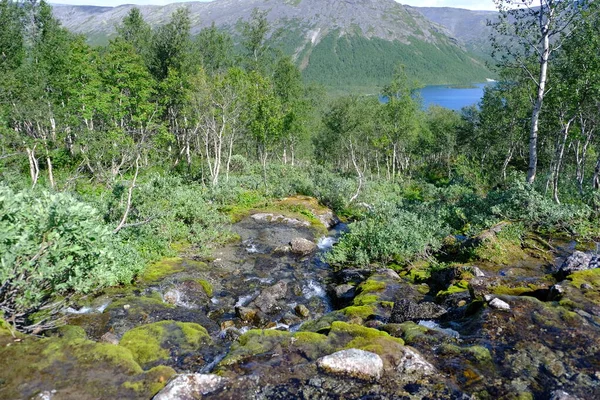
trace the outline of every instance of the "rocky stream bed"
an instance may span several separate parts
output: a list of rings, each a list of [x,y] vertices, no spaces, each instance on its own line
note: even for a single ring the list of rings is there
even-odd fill
[[[302,199],[322,225],[289,215],[256,211],[230,228],[241,239],[214,251],[211,259],[175,258],[153,264],[134,287],[112,289],[69,310],[68,324],[46,338],[25,337],[11,332],[7,324],[0,324],[0,398],[7,399],[411,399],[600,399],[600,274],[593,251],[577,252],[574,244],[538,238],[489,261],[450,264],[448,268],[432,270],[423,262],[404,268],[344,269],[336,272],[321,259],[345,228],[330,211],[315,207],[312,199]],[[499,226],[463,244],[494,247]]]

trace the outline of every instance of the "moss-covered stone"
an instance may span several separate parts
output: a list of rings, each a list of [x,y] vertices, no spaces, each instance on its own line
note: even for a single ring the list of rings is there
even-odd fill
[[[492,363],[492,357],[490,352],[487,348],[483,346],[477,345],[462,347],[457,345],[451,344],[445,344],[440,347],[439,352],[445,355],[461,355],[465,356],[473,361],[477,363]]]
[[[137,362],[143,366],[156,363],[158,361],[167,359],[173,354],[183,354],[189,352],[196,351],[204,345],[208,345],[212,342],[205,328],[197,324],[172,321],[162,321],[159,322],[140,326],[126,332],[120,341],[120,345],[130,350]]]
[[[438,297],[443,297],[457,293],[468,291],[468,281],[464,280],[462,280],[458,282],[449,286],[447,289],[439,291],[437,294]]]
[[[376,353],[382,356],[388,354],[396,352],[399,346],[403,346],[404,342],[402,339],[393,337],[386,332],[353,324],[338,321],[333,323],[329,335],[331,342],[339,344],[344,343],[342,348],[355,348]]]
[[[77,398],[83,400],[103,398],[119,398],[146,399],[151,397],[162,388],[175,372],[170,368],[164,367],[144,372],[129,350],[120,346],[104,343],[97,343],[86,339],[66,336],[62,337],[54,337],[42,339],[27,337],[6,347],[1,348],[2,358],[10,361],[10,368],[0,368],[0,398],[31,398],[41,391],[48,390],[57,390],[57,399],[67,393],[77,393]]]
[[[227,356],[221,361],[220,366],[229,366],[240,362],[251,357],[271,352],[277,346],[288,346],[291,342],[292,333],[286,331],[272,330],[250,330],[239,337],[237,341],[233,343]],[[306,335],[304,339],[308,338]]]
[[[184,271],[185,269],[182,264],[183,259],[179,258],[167,258],[148,265],[139,279],[141,282],[148,283],[155,282],[159,281],[167,276],[180,272]]]

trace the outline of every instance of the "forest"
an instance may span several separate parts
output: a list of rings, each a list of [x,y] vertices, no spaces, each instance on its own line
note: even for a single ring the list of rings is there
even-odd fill
[[[399,64],[393,79],[380,89],[387,102],[376,96],[332,96],[322,87],[303,79],[298,67],[269,40],[270,28],[264,13],[256,11],[249,20],[239,23],[239,43],[213,25],[193,37],[190,33],[190,14],[182,7],[165,24],[152,30],[135,7],[123,20],[108,46],[92,47],[60,26],[46,1],[0,1],[0,308],[7,322],[22,332],[37,333],[60,324],[59,315],[77,295],[92,293],[106,287],[132,283],[151,261],[185,252],[204,253],[233,239],[226,226],[254,207],[269,207],[276,199],[297,194],[313,196],[349,222],[349,230],[326,258],[335,267],[393,265],[400,268],[425,259],[435,268],[444,268],[442,249],[450,235],[472,236],[504,220],[513,222],[505,240],[520,243],[532,234],[598,239],[600,202],[600,19],[597,2],[549,2],[551,9],[504,9],[493,40],[500,83],[487,88],[481,103],[457,113],[440,107],[423,108],[414,90],[419,86]],[[530,18],[542,12],[545,18]]]

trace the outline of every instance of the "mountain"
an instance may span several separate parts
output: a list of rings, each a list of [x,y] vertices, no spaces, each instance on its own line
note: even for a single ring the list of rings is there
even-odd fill
[[[178,7],[188,7],[192,21],[192,34],[213,23],[236,34],[236,25],[240,19],[247,19],[254,8],[268,11],[268,20],[274,29],[283,28],[279,41],[280,47],[297,61],[306,79],[318,82],[330,87],[358,90],[371,90],[389,81],[397,64],[403,63],[408,75],[423,84],[463,83],[483,80],[491,74],[480,59],[472,54],[460,40],[453,37],[452,31],[427,19],[419,10],[401,5],[393,0],[216,0],[212,2],[196,2],[173,4],[162,6],[139,6],[144,18],[153,26],[164,24]],[[115,34],[115,27],[134,6],[102,7],[54,5],[55,16],[71,31],[86,35],[92,43],[102,43]]]
[[[445,7],[416,7],[404,6],[408,9],[411,9],[422,14],[429,20],[446,28],[451,36],[459,40],[470,51],[486,56],[490,54],[490,43],[489,38],[493,31],[492,27],[488,26],[488,21],[495,21],[498,17],[498,12],[494,11],[484,11]]]

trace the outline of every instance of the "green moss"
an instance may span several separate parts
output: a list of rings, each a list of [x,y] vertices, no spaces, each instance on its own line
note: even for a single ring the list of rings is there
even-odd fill
[[[376,295],[371,295],[363,294],[358,296],[354,299],[353,304],[355,306],[363,306],[370,305],[376,303],[379,299],[380,298]]]
[[[496,295],[509,295],[518,296],[524,293],[530,292],[539,289],[535,286],[531,285],[526,287],[514,287],[500,286],[496,286],[492,288],[492,293]]]
[[[87,335],[85,331],[82,327],[78,326],[68,325],[60,327],[57,331],[58,335],[67,339],[86,339]]]
[[[184,267],[182,265],[182,258],[167,258],[147,266],[144,272],[140,277],[140,280],[147,283],[159,281],[165,277],[176,273],[184,271]]]
[[[212,297],[213,295],[213,286],[206,280],[200,279],[196,281],[198,282],[203,288],[208,297]]]
[[[167,349],[161,348],[161,343],[164,332],[164,328],[162,323],[139,326],[125,333],[120,341],[120,345],[131,351],[137,361],[141,364],[145,364],[170,357]]]
[[[402,333],[402,337],[405,342],[409,344],[413,343],[418,338],[426,334],[429,331],[426,327],[419,325],[411,321],[398,324],[398,327]]]
[[[349,318],[353,318],[357,317],[365,320],[370,316],[376,313],[375,307],[372,305],[364,305],[360,306],[350,306],[345,308],[340,311]]]
[[[270,352],[275,346],[282,345],[287,346],[291,341],[292,334],[286,331],[270,330],[257,330],[253,329],[240,336],[236,342],[232,344],[231,348],[227,356],[221,361],[220,366],[226,366],[235,364],[250,357]]]
[[[120,346],[106,343],[98,343],[81,338],[55,337],[42,339],[27,337],[2,349],[2,356],[11,360],[9,368],[0,369],[0,382],[2,382],[2,398],[30,398],[32,388],[51,386],[59,391],[75,393],[82,399],[95,398],[132,398],[131,391],[137,392],[136,398],[150,398],[163,387],[175,371],[167,367],[160,367],[144,373],[141,367],[134,359],[132,352]],[[130,382],[124,386],[123,382]]]
[[[595,289],[600,289],[600,268],[596,269],[592,269],[583,271],[576,272],[570,275],[569,275],[567,279],[571,280],[572,285],[578,288],[580,288],[583,283],[590,285]]]
[[[203,326],[194,323],[190,323],[176,322],[175,325],[180,328],[184,335],[187,344],[193,347],[198,347],[206,342],[210,337],[207,330]]]
[[[472,254],[477,260],[492,262],[490,263],[501,265],[508,265],[517,260],[523,259],[525,254],[520,244],[509,238],[499,236],[497,237],[491,237],[486,240],[479,246],[472,250]]]
[[[464,292],[468,290],[468,281],[464,280],[462,280],[450,286],[445,290],[439,291],[437,295],[438,296],[447,296],[452,294]]]
[[[441,348],[442,353],[449,354],[458,355],[463,354],[475,361],[479,363],[492,363],[492,357],[490,352],[487,348],[483,346],[477,345],[466,347],[462,347],[452,344],[444,344]]]
[[[329,336],[336,341],[347,341],[344,348],[354,348],[374,352],[381,355],[396,351],[398,346],[403,346],[405,342],[401,339],[392,337],[386,332],[353,324],[338,321],[333,323],[331,329]]]
[[[380,291],[384,290],[386,287],[386,283],[381,281],[378,281],[373,279],[369,279],[363,283],[359,286],[360,293],[368,293]]]
[[[327,336],[318,333],[312,332],[298,332],[294,334],[295,341],[298,345],[307,344],[316,344],[320,343],[327,342]]]
[[[415,262],[410,265],[408,271],[403,275],[407,277],[412,283],[421,283],[425,281],[430,277],[431,273],[431,266],[429,262],[422,260],[420,260]]]
[[[187,352],[196,350],[201,346],[210,342],[210,338],[205,328],[200,325],[192,323],[186,323],[171,321],[163,321],[155,323],[139,326],[125,333],[120,341],[120,345],[130,350],[139,364],[144,365],[169,358],[171,352],[169,349],[180,352]]]

